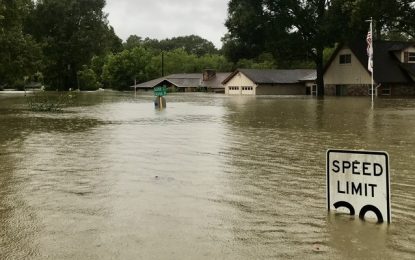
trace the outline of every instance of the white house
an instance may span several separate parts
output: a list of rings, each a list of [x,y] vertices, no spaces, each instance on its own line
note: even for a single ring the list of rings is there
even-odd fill
[[[260,70],[262,69],[238,69],[227,77],[222,83],[225,87],[225,93],[231,95],[301,95],[312,94],[313,87],[316,76],[315,70],[307,69],[284,70],[268,69]]]

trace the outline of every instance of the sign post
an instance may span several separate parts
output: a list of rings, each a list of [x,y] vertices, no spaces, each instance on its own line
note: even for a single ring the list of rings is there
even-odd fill
[[[345,212],[346,209],[352,215],[357,215],[363,220],[367,212],[370,218],[376,216],[378,222],[391,222],[390,195],[389,157],[386,152],[364,151],[338,150],[327,150],[326,172],[327,178],[327,207],[329,211],[334,210]]]
[[[158,86],[154,87],[154,95],[156,96],[155,103],[155,107],[158,108],[162,109],[166,107],[166,101],[164,97],[167,93],[167,89],[166,86]]]

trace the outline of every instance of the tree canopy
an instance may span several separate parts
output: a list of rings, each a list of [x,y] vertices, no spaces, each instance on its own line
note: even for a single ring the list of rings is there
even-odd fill
[[[31,0],[3,0],[0,5],[0,86],[5,85],[13,87],[20,87],[19,85],[23,84],[23,76],[29,77],[41,69],[41,49],[39,44],[35,41],[31,35],[26,34],[23,30],[23,24],[33,6]]]
[[[31,13],[28,22],[26,26],[29,33],[34,36],[36,40],[42,44],[45,58],[45,78],[58,88],[63,88],[76,87],[77,83],[76,77],[77,71],[81,69],[83,65],[88,64],[94,55],[99,55],[113,51],[116,47],[117,43],[121,46],[121,41],[115,35],[113,29],[109,26],[106,18],[106,14],[102,11],[105,5],[105,0],[41,0],[36,2],[34,9]]]

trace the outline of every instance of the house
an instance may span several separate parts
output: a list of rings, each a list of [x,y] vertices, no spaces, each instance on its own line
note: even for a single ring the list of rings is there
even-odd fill
[[[373,59],[375,95],[386,96],[415,96],[415,43],[392,41],[374,41],[373,45],[374,49]],[[371,92],[371,74],[368,70],[368,58],[366,49],[367,47],[366,41],[362,40],[347,44],[339,45],[331,57],[324,70],[325,95],[348,96],[368,96]]]
[[[142,83],[131,86],[133,88],[137,91],[138,90],[152,90],[156,86],[165,85],[171,90],[175,92],[194,92],[200,90],[208,91],[209,92],[224,93],[224,87],[221,82],[231,73],[218,73],[214,70],[207,69],[203,71],[203,73],[178,74],[174,74]]]
[[[152,90],[156,86],[165,85],[169,89],[175,92],[191,92],[195,91],[199,86],[201,82],[201,73],[191,73],[189,74],[174,74],[142,83],[130,86],[136,90]]]
[[[303,95],[315,93],[315,86],[314,82],[316,78],[316,74],[315,70],[309,69],[282,70],[270,69],[238,69],[226,78],[222,83],[225,87],[225,93],[231,95]]]

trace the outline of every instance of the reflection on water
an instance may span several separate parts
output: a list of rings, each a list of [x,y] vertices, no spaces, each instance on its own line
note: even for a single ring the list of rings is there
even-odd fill
[[[158,111],[154,109],[151,96],[104,92],[83,94],[78,98],[81,106],[69,108],[62,114],[33,113],[26,110],[22,96],[0,94],[0,258],[69,259],[220,259],[287,258],[328,259],[415,258],[415,222],[415,175],[412,168],[415,155],[415,100],[381,99],[376,101],[375,110],[370,110],[370,100],[363,98],[327,98],[323,100],[301,97],[233,97],[205,94],[168,95],[168,110]],[[339,214],[328,214],[325,207],[325,153],[328,148],[349,149],[386,150],[391,157],[392,224],[388,226],[365,222]]]

